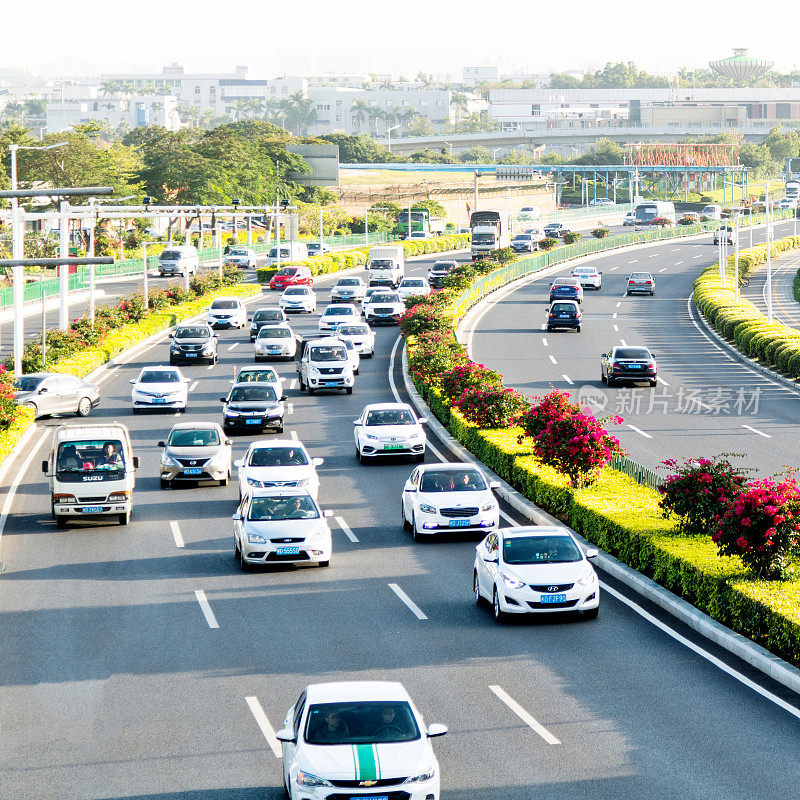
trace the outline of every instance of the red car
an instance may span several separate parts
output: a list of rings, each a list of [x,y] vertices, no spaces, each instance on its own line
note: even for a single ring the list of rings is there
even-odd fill
[[[302,266],[288,266],[280,269],[272,278],[269,285],[271,289],[284,289],[289,286],[302,285],[313,286],[313,278],[309,268]]]

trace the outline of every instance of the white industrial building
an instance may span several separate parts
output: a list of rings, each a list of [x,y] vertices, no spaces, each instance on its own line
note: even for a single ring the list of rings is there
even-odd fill
[[[178,130],[181,125],[177,97],[166,95],[129,96],[120,96],[80,98],[48,101],[46,109],[46,133],[56,133],[66,130],[76,125],[92,121],[106,122],[111,128],[116,128],[123,124],[130,128],[151,125],[160,125],[169,130]]]

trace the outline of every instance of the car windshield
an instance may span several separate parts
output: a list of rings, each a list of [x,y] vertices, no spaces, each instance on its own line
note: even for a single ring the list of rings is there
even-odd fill
[[[221,441],[218,432],[214,429],[180,429],[172,432],[168,442],[169,447],[205,447],[218,445]]]
[[[651,357],[649,351],[644,348],[616,348],[614,352],[614,358],[621,359],[648,359]]]
[[[643,280],[651,280],[652,276],[648,273],[640,272],[630,274],[629,280],[634,280],[638,281]]]
[[[284,295],[287,296],[296,296],[309,294],[312,292],[306,287],[290,287],[285,290]]]
[[[204,327],[186,327],[177,329],[173,337],[179,339],[186,338],[208,338],[212,336],[211,329]]]
[[[276,274],[276,276],[284,277],[288,277],[296,275],[297,269],[295,268],[284,268],[279,270]],[[271,256],[274,257],[274,253],[271,253]]]
[[[328,306],[323,314],[326,316],[345,316],[354,315],[354,310],[345,306]]]
[[[591,275],[595,274],[595,268],[578,268],[574,270],[574,274],[585,275]]]
[[[309,707],[304,736],[306,742],[310,744],[326,745],[337,744],[344,745],[375,744],[387,742],[406,742],[420,739],[420,731],[408,702],[404,701],[352,701],[314,704]]]
[[[475,244],[494,244],[495,240],[495,236],[491,233],[475,233],[472,237],[472,242]]]
[[[487,488],[486,484],[480,473],[472,469],[464,469],[462,470],[433,470],[427,471],[423,474],[420,491],[423,492],[483,491]]]
[[[434,263],[432,269],[438,271],[448,271],[457,265],[453,262],[439,261]]]
[[[567,303],[554,303],[551,308],[551,313],[575,313],[576,309],[574,305]]]
[[[24,392],[28,392],[35,391],[40,384],[45,379],[41,377],[36,377],[24,376],[16,379],[14,382],[14,387],[17,391]]]
[[[213,302],[210,308],[215,310],[220,309],[226,309],[224,310],[237,309],[239,306],[239,301],[231,299],[218,299]]]
[[[125,465],[121,441],[117,439],[103,440],[91,440],[73,441],[59,445],[56,461],[56,469],[58,474],[77,475],[80,482],[91,482],[117,479],[125,473]]]
[[[370,301],[373,303],[399,303],[399,296],[395,294],[380,294],[376,293],[371,296]]]
[[[342,361],[347,359],[347,354],[344,346],[335,347],[329,346],[317,346],[311,348],[310,359],[315,362]]]
[[[271,386],[241,385],[236,385],[231,391],[229,398],[229,402],[275,402],[277,399],[276,391]]]
[[[367,416],[366,423],[367,426],[395,425],[412,425],[416,423],[411,412],[405,409],[383,409],[370,411]]]
[[[289,258],[289,248],[280,248],[280,254],[281,258]],[[269,253],[269,258],[277,258],[277,248],[272,248]]]
[[[267,321],[271,320],[282,321],[284,318],[283,312],[278,309],[262,309],[255,312],[253,316],[253,321],[256,322]]]
[[[160,256],[160,260],[170,261],[171,260],[178,260],[182,257],[180,251],[170,250],[163,250]]]
[[[400,286],[401,288],[414,287],[423,287],[424,285],[422,279],[406,279],[401,282]]]
[[[523,234],[522,235],[518,235],[514,237],[515,242],[516,241],[529,241],[533,238],[532,237],[531,235]]]
[[[525,564],[577,562],[582,560],[582,554],[572,539],[565,535],[553,535],[549,536],[524,536],[503,538],[503,559],[506,563],[520,565]]]
[[[249,254],[247,250],[243,249],[232,249],[229,254],[229,255],[236,256],[248,256]]]
[[[138,379],[138,383],[175,383],[180,382],[180,377],[177,372],[169,370],[152,370],[142,372]]]
[[[272,521],[314,519],[319,518],[320,514],[313,500],[307,495],[295,495],[286,497],[254,497],[248,513],[248,520],[257,521]]]
[[[337,286],[357,286],[361,285],[360,279],[356,278],[346,278],[338,280]]]
[[[269,368],[247,368],[240,371],[236,379],[236,383],[251,382],[270,382],[274,383],[278,381],[277,375],[273,369]]]
[[[248,462],[248,466],[261,467],[303,466],[309,463],[305,453],[302,449],[289,447],[258,447],[252,451]]]
[[[368,335],[370,331],[369,327],[365,325],[350,325],[348,326],[340,326],[337,330],[337,336],[359,336]]]
[[[259,330],[258,338],[265,339],[270,339],[291,338],[292,334],[289,329],[281,327],[266,327]]]

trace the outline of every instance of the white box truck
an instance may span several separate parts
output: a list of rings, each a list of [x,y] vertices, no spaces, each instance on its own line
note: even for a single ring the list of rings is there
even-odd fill
[[[475,211],[470,217],[471,251],[473,260],[477,258],[482,258],[490,252],[510,245],[510,233],[509,214],[505,211]]]
[[[370,286],[391,286],[395,289],[404,278],[404,249],[402,245],[395,245],[391,246],[378,246],[370,248],[367,268]]]

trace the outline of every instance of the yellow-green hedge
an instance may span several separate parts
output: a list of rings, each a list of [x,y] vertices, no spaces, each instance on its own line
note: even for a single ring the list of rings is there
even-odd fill
[[[719,264],[706,268],[694,284],[694,301],[701,314],[714,329],[746,355],[793,378],[800,378],[800,332],[779,322],[770,322],[753,303],[742,297],[736,298],[734,256],[730,256],[726,268],[726,276],[724,281],[719,277]],[[742,275],[746,276],[755,267],[766,262],[766,244],[741,252],[739,264]],[[800,246],[800,237],[786,237],[771,243],[771,257],[775,258],[786,251]]]
[[[0,463],[11,453],[25,432],[34,421],[33,410],[26,408],[20,408],[13,423],[6,429],[0,432]]]

